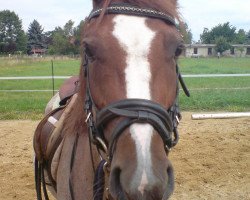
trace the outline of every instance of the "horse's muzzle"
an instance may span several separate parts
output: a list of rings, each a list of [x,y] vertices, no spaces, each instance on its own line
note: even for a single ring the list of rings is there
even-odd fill
[[[116,167],[111,170],[110,181],[109,179],[110,185],[110,192],[112,197],[117,200],[165,200],[169,199],[169,198],[173,192],[174,188],[174,175],[173,168],[171,164],[169,164],[166,170],[166,175],[161,177],[155,176],[148,180],[148,183],[144,185],[137,185],[132,178],[134,178],[132,174],[130,177],[126,171],[125,167],[123,171],[120,167]]]

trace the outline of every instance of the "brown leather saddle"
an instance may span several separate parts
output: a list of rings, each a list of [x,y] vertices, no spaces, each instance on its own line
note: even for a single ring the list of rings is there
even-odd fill
[[[60,102],[60,106],[50,112],[41,120],[36,129],[34,137],[34,147],[37,158],[40,160],[43,158],[48,159],[48,156],[47,158],[49,152],[46,152],[48,148],[49,142],[49,140],[54,130],[59,127],[60,123],[59,122],[62,115],[70,104],[72,104],[72,96],[78,92],[78,83],[79,77],[77,76],[73,76],[65,81],[62,85],[59,90]]]
[[[47,114],[39,123],[35,131],[33,141],[33,145],[35,153],[36,159],[42,168],[39,173],[44,173],[44,168],[47,171],[49,179],[49,183],[53,186],[56,192],[56,182],[53,178],[51,174],[51,164],[56,151],[61,143],[64,137],[64,133],[62,132],[63,128],[64,120],[68,115],[71,111],[75,101],[77,99],[78,85],[78,76],[75,76],[68,79],[64,82],[60,88],[59,93],[61,101],[60,102],[60,106]],[[37,179],[36,182],[40,182]],[[42,181],[46,180],[39,180]]]
[[[59,104],[61,105],[65,105],[69,98],[70,98],[76,93],[77,93],[79,86],[79,76],[72,76],[63,83],[59,90],[59,95],[61,100]]]

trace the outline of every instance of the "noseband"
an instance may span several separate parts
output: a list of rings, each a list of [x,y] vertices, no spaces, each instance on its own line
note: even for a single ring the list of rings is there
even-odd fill
[[[181,116],[178,103],[179,93],[179,81],[187,97],[190,96],[189,92],[179,72],[178,65],[176,65],[177,86],[176,91],[176,98],[172,106],[168,110],[158,103],[144,99],[124,99],[110,104],[100,110],[97,109],[91,94],[89,70],[89,65],[90,59],[85,52],[85,61],[84,66],[86,81],[86,90],[85,109],[87,116],[86,122],[89,130],[89,137],[92,143],[96,145],[97,149],[104,151],[107,155],[106,163],[110,164],[115,150],[117,141],[126,128],[135,123],[146,123],[152,125],[161,138],[164,144],[164,147],[167,153],[178,143],[179,137],[177,128]],[[172,17],[164,13],[152,9],[142,8],[123,3],[112,4],[104,10],[100,9],[93,10],[88,17],[88,21],[99,16],[103,12],[106,14],[120,14],[146,17],[159,19],[164,21],[165,23],[176,26],[175,21]],[[104,129],[112,120],[120,117],[120,120],[117,124],[112,133],[110,141],[108,142],[104,135]],[[101,161],[95,175],[100,179],[103,175],[98,175],[103,173],[102,169],[105,162]],[[100,191],[94,187],[95,200],[103,198],[103,189]],[[94,185],[100,180],[96,179]]]

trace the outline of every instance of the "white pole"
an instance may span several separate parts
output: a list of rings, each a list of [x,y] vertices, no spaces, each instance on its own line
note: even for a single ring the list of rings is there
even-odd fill
[[[191,118],[194,120],[209,119],[220,119],[233,118],[246,117],[250,117],[250,112],[239,112],[235,113],[218,113],[202,114],[192,114]]]

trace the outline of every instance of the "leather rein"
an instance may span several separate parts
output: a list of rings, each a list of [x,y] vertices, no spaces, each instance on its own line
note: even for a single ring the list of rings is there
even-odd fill
[[[147,123],[152,125],[162,139],[167,154],[178,142],[179,134],[177,129],[181,116],[179,106],[179,81],[185,93],[189,98],[190,94],[179,71],[178,65],[176,65],[177,84],[176,93],[176,98],[172,106],[168,109],[157,103],[150,100],[142,99],[124,99],[110,104],[100,110],[97,109],[91,94],[90,84],[89,65],[91,60],[85,51],[85,63],[83,64],[85,72],[86,84],[86,88],[85,111],[87,116],[86,121],[88,128],[90,141],[90,148],[92,150],[91,143],[95,145],[102,159],[96,171],[92,155],[92,165],[95,172],[94,188],[94,199],[99,200],[103,199],[105,179],[104,181],[105,173],[106,168],[110,166],[117,142],[120,136],[126,128],[135,123]],[[159,19],[164,21],[165,23],[176,26],[175,20],[170,16],[164,13],[151,9],[145,8],[141,8],[124,3],[115,3],[107,7],[105,11],[102,9],[97,9],[92,11],[87,19],[88,21],[101,15],[102,11],[106,14],[121,14],[146,17]],[[118,117],[122,117],[122,119],[113,130],[110,142],[107,141],[104,135],[104,129],[109,122]],[[103,159],[101,155],[100,150],[106,154],[107,158]]]

